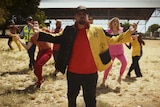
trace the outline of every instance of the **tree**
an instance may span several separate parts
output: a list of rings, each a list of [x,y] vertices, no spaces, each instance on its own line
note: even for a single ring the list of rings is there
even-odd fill
[[[10,3],[11,0],[1,0],[0,3],[0,12],[2,12],[0,16],[0,22],[1,20],[0,25],[1,30],[2,28],[2,35],[5,35],[5,30],[7,26],[7,22],[9,13],[8,9],[11,5],[11,1]]]
[[[159,34],[158,30],[160,27],[160,25],[156,24],[153,24],[149,26],[147,32],[145,33],[149,35],[151,31],[153,37],[157,38],[155,37],[159,36]]]
[[[4,9],[0,8],[0,14],[1,12],[0,17],[0,25],[4,23],[5,23],[6,19],[5,21],[4,15],[5,15]]]
[[[39,9],[37,9],[37,11],[35,15],[34,14],[33,19],[37,20],[38,22],[39,20],[40,26],[45,26],[45,25],[44,21],[48,18],[47,17],[44,12],[45,11],[43,11]]]
[[[37,13],[35,12],[37,12],[40,1],[41,0],[12,0],[13,3],[12,4],[11,8],[9,9],[10,13],[10,18],[13,14],[14,15],[17,17],[17,23],[21,24],[25,22],[25,19],[29,16],[35,16],[33,15]]]
[[[1,23],[0,21],[0,28],[3,29],[3,34],[1,35],[5,35],[5,30],[9,23],[9,19],[10,20],[13,18],[15,18],[16,24],[24,24],[26,23],[25,19],[29,16],[31,16],[39,20],[40,20],[41,23],[45,23],[44,22],[46,18],[45,13],[43,11],[39,10],[38,5],[39,7],[40,0],[0,0],[0,13],[1,11],[0,19]]]
[[[153,32],[151,33],[157,32],[157,31],[160,26],[160,25],[156,24],[153,24],[148,27],[148,32]]]
[[[130,26],[130,23],[128,22],[124,22],[126,23],[122,23],[123,30],[124,32],[128,30]]]
[[[9,14],[8,8],[11,6],[10,0],[1,0],[0,3],[0,25],[4,24],[6,21],[8,17],[7,17]]]

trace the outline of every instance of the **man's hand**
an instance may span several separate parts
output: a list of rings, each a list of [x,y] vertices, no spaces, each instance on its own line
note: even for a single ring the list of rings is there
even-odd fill
[[[129,29],[131,33],[132,34],[136,32],[137,30],[137,26],[139,22],[139,20],[137,23],[133,23],[130,27]]]
[[[29,22],[28,21],[28,25],[32,27],[33,29],[33,23]]]
[[[39,27],[32,25],[34,24],[29,22],[28,25],[32,27],[32,28],[35,33],[39,33],[40,29]]]
[[[21,39],[19,35],[17,33],[17,36],[15,36],[17,40],[20,40]]]
[[[34,33],[38,33],[42,30],[38,27],[33,27],[33,28]]]

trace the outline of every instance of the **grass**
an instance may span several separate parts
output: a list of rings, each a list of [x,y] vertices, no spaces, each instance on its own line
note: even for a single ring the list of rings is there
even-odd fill
[[[54,70],[53,61],[53,56],[43,68],[43,76],[45,77],[45,81],[41,89],[36,89],[34,85],[36,81],[36,78],[32,70],[28,70],[28,57],[27,52],[23,49],[20,53],[17,48],[13,51],[10,51],[7,45],[7,39],[0,39],[0,55],[1,53],[0,62],[0,107],[67,107],[67,91],[66,76],[59,73],[57,78],[53,78],[52,74]],[[160,47],[160,41],[153,41],[147,40],[146,48],[145,46],[144,50],[144,54],[140,61],[142,71],[144,78],[135,78],[134,71],[132,73],[132,78],[128,79],[125,78],[127,72],[126,71],[122,79],[122,85],[117,84],[117,79],[119,75],[119,68],[120,64],[119,61],[115,60],[112,69],[109,73],[108,78],[106,82],[106,87],[101,87],[100,85],[102,81],[103,75],[104,72],[99,72],[99,77],[97,87],[97,107],[139,107],[137,106],[144,107],[159,107],[160,103],[159,98],[160,100],[160,86],[159,88],[160,74],[159,61],[160,55],[160,51],[152,47]],[[85,107],[83,98],[82,91],[81,91],[77,99],[77,107]],[[128,63],[126,70],[127,71],[131,63],[131,54],[130,50],[125,50]]]

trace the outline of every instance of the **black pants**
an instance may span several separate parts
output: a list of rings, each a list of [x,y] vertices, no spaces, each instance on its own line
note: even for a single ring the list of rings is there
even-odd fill
[[[129,69],[128,75],[129,73],[129,76],[132,70],[135,70],[135,73],[137,77],[142,77],[142,74],[139,66],[139,62],[138,62],[141,57],[142,56],[136,56],[132,57],[132,63]]]
[[[72,73],[68,71],[67,74],[68,90],[67,97],[68,95],[68,107],[76,107],[76,99],[79,93],[81,87],[82,87],[84,100],[85,102],[86,107],[96,107],[96,87],[97,83],[98,75],[97,73],[91,74],[78,74]]]
[[[8,40],[8,46],[9,46],[12,51],[13,49],[12,45],[11,47],[12,37],[9,37]]]
[[[29,62],[29,67],[32,67],[33,66],[35,61],[34,56],[36,47],[37,46],[33,44],[29,50],[28,49]],[[27,44],[27,43],[26,42],[26,44]]]

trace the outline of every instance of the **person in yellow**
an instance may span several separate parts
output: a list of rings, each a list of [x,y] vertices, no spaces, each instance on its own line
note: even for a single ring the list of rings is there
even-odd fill
[[[25,26],[24,27],[21,33],[20,32],[20,37],[23,38],[26,44],[26,46],[29,42],[32,35],[33,37],[34,32],[33,31],[32,26],[30,26],[30,23],[33,23],[33,19],[30,15],[28,18],[27,16],[26,22],[27,20],[27,25]],[[33,68],[34,63],[35,61],[34,57],[36,57],[34,55],[36,47],[36,46],[34,43],[28,51],[28,55],[30,59],[29,60],[29,69],[32,70]]]
[[[125,44],[130,50],[132,46],[132,63],[130,67],[126,77],[129,78],[131,75],[131,71],[134,70],[136,75],[136,77],[142,77],[142,75],[141,70],[139,65],[139,61],[142,55],[142,51],[143,53],[142,49],[142,45],[145,45],[145,43],[142,39],[141,35],[135,34],[132,35],[133,41],[128,45],[129,44]]]
[[[9,39],[8,44],[11,50],[15,50],[14,49],[12,45],[13,40],[16,44],[20,52],[22,50],[21,46],[19,42],[16,38],[16,35],[18,35],[17,30],[18,32],[18,26],[16,26],[13,22],[10,26],[9,24],[9,31],[8,36],[9,34]]]

